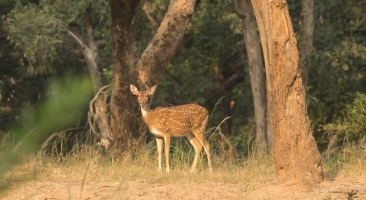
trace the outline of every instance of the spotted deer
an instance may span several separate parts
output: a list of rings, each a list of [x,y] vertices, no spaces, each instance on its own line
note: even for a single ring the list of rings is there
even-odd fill
[[[134,85],[130,85],[130,89],[133,94],[137,96],[137,99],[140,106],[143,119],[149,128],[150,132],[156,137],[158,156],[158,167],[160,171],[162,168],[162,159],[161,161],[163,140],[165,144],[164,153],[165,151],[166,165],[166,172],[169,172],[169,150],[171,137],[179,137],[186,136],[195,149],[195,157],[191,168],[191,172],[195,171],[199,157],[203,147],[207,155],[209,169],[212,174],[212,169],[210,155],[210,149],[209,144],[205,138],[205,132],[208,120],[208,112],[205,108],[195,104],[189,104],[177,106],[165,107],[158,107],[152,111],[148,105],[148,97],[154,93],[156,85],[144,91],[138,91]]]

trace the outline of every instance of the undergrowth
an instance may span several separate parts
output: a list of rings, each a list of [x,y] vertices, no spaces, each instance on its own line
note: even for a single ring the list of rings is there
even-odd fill
[[[361,173],[366,171],[366,137],[365,133],[366,129],[366,94],[358,93],[353,103],[347,106],[343,111],[343,116],[340,117],[332,123],[327,124],[322,127],[322,131],[324,132],[324,139],[328,142],[327,148],[323,153],[323,167],[326,175],[331,179],[335,177],[340,173]]]

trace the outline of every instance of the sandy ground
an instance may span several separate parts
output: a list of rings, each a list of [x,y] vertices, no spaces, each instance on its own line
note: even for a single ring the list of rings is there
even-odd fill
[[[159,181],[152,183],[144,183],[140,181],[125,181],[121,182],[104,180],[98,181],[87,181],[83,185],[81,179],[73,180],[67,177],[50,176],[37,181],[32,180],[20,181],[15,178],[0,192],[0,199],[8,200],[19,199],[56,200],[61,199],[124,199],[224,199],[333,199],[346,199],[352,190],[358,194],[353,195],[353,199],[366,199],[366,175],[350,176],[351,177],[340,176],[331,181],[325,181],[312,191],[304,191],[293,186],[276,185],[269,181],[254,184],[216,181],[203,181],[199,183],[195,182],[193,183],[177,181],[179,183]]]

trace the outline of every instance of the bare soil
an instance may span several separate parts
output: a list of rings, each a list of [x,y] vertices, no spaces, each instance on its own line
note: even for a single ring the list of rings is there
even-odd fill
[[[213,178],[209,178],[206,180],[193,181],[182,177],[179,180],[173,181],[163,178],[171,175],[156,173],[156,177],[155,181],[149,181],[139,178],[124,179],[120,181],[114,179],[102,177],[98,175],[92,170],[88,170],[86,181],[83,182],[83,173],[79,169],[75,169],[75,173],[67,173],[63,170],[72,171],[72,167],[67,169],[62,168],[51,170],[44,172],[36,178],[31,178],[30,169],[26,170],[18,169],[7,177],[7,180],[2,183],[0,193],[0,199],[8,200],[19,199],[55,200],[60,199],[158,199],[348,199],[366,199],[366,174],[356,175],[350,175],[340,174],[333,180],[327,180],[311,191],[304,191],[296,186],[284,185],[276,185],[273,180],[249,182],[243,181],[235,181],[231,182]]]

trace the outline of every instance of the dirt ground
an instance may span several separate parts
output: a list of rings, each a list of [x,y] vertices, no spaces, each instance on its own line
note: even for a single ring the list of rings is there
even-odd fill
[[[366,175],[352,176],[344,176],[340,175],[332,181],[325,181],[312,191],[303,191],[293,186],[276,185],[271,181],[267,181],[255,183],[245,183],[225,182],[218,180],[203,181],[190,183],[189,181],[166,182],[161,180],[154,182],[144,183],[144,181],[122,181],[122,182],[106,180],[92,180],[82,183],[82,177],[77,180],[65,176],[47,175],[39,180],[18,180],[14,177],[5,188],[0,193],[0,199],[6,200],[21,199],[53,200],[74,199],[149,199],[333,199],[346,199],[352,196],[353,199],[366,199]],[[351,195],[352,190],[357,194]]]

